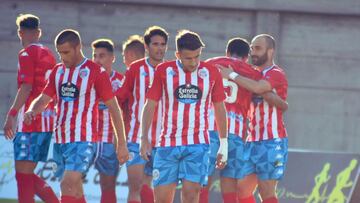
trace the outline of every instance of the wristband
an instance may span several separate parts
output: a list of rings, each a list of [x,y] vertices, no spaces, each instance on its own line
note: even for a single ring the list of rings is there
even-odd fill
[[[16,116],[18,112],[15,108],[11,108],[8,113],[9,116],[17,117]]]
[[[231,72],[229,75],[229,78],[233,80],[235,80],[235,78],[239,76],[239,74],[235,72]]]

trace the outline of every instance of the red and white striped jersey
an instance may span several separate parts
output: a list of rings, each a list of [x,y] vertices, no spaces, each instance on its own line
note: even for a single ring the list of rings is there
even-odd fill
[[[228,123],[228,129],[229,133],[237,135],[243,138],[246,138],[247,134],[248,113],[252,97],[252,93],[244,88],[239,86],[232,80],[223,79],[223,82],[226,96],[225,103],[227,111]],[[261,77],[261,73],[253,68],[252,66],[240,60],[235,58],[225,57],[215,57],[207,60],[206,62],[214,65],[217,64],[227,67],[230,65],[234,71],[241,75],[258,81]],[[213,108],[209,117],[209,130],[216,130],[216,126],[214,117]]]
[[[278,138],[282,138],[287,137],[287,134],[283,120],[283,112],[279,109],[274,106],[270,106],[262,97],[257,95],[253,95],[251,106],[251,116],[252,116],[250,124],[251,135],[248,140],[251,141],[257,141],[273,139]],[[270,67],[263,70],[261,79],[269,82],[271,86],[273,91],[285,101],[287,97],[287,92],[288,84],[285,72],[281,68],[276,65]]]
[[[208,126],[208,113],[211,102],[222,102],[225,98],[222,80],[219,70],[207,63],[201,62],[196,70],[192,72],[185,72],[179,60],[161,63],[157,68],[153,83],[147,94],[147,99],[158,101],[161,99],[163,112],[162,119],[162,128],[159,141],[158,146],[162,147],[169,146],[181,146],[194,144],[209,143]]]
[[[85,58],[78,66],[67,68],[61,63],[56,65],[51,74],[48,83],[43,91],[43,93],[51,97],[57,96],[57,118],[55,130],[55,137],[56,143],[89,142],[98,142],[98,105],[99,99],[106,101],[114,97],[111,86],[109,77],[104,68],[102,68],[91,60]]]
[[[51,71],[55,65],[56,61],[54,56],[50,50],[46,47],[40,44],[31,44],[20,51],[18,57],[19,62],[18,65],[18,74],[17,78],[18,88],[24,83],[32,85],[32,89],[30,94],[25,103],[21,108],[18,115],[17,132],[52,132],[55,113],[54,110],[54,103],[52,102],[48,105],[46,109],[40,114],[36,116],[35,120],[29,125],[24,123],[24,114],[29,107],[31,103],[35,98],[39,96],[42,90],[45,86]]]
[[[113,143],[114,135],[114,131],[111,120],[111,117],[107,107],[101,100],[98,105],[99,109],[99,126],[98,124],[99,140],[100,142]],[[112,88],[112,92],[116,95],[120,90],[122,86],[123,82],[123,75],[118,72],[114,70],[113,70],[110,76],[110,80]]]
[[[127,129],[127,136],[128,142],[140,143],[141,132],[140,125],[142,110],[145,103],[145,95],[154,78],[155,69],[149,62],[149,58],[145,58],[134,62],[130,65],[130,68],[126,71],[124,83],[122,88],[117,96],[121,103],[127,100],[128,102],[128,110],[130,114],[130,118]],[[158,104],[154,113],[154,118],[150,128],[148,136],[150,138],[150,142],[154,147],[158,141],[160,133],[161,127],[160,121],[162,112],[161,105],[162,104]]]

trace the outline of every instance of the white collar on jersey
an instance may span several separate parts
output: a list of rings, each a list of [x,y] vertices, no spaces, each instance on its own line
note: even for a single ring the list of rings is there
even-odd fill
[[[264,76],[269,70],[270,70],[276,66],[276,64],[273,64],[273,65],[266,68],[261,71]]]

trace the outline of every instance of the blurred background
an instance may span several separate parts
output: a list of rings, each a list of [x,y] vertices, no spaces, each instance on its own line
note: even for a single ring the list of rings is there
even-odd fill
[[[206,45],[202,59],[224,54],[225,46],[228,40],[233,37],[243,37],[250,41],[257,34],[268,33],[274,36],[277,42],[277,62],[287,73],[289,84],[288,94],[289,110],[284,114],[289,137],[290,148],[360,153],[360,133],[360,66],[360,0],[319,0],[315,1],[309,0],[296,1],[282,0],[195,0],[69,0],[0,0],[0,119],[2,127],[6,113],[16,93],[17,53],[22,48],[17,37],[16,16],[22,13],[32,13],[40,17],[43,32],[42,43],[54,49],[53,41],[58,32],[65,28],[72,28],[79,31],[83,40],[85,56],[91,58],[90,42],[98,38],[111,38],[117,45],[117,56],[116,67],[121,73],[125,71],[121,54],[121,44],[129,35],[136,34],[142,35],[148,26],[157,25],[164,27],[170,34],[169,47],[166,58],[174,59],[174,41],[177,30],[188,29],[199,33]]]

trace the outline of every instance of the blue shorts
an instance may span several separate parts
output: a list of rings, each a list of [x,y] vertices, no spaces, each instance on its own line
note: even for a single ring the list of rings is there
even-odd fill
[[[171,147],[157,147],[157,148],[154,160],[153,179],[153,185],[154,187],[162,185],[166,185],[174,183],[179,183],[179,181],[184,179],[191,182],[198,183],[201,185],[206,185],[208,177],[209,153],[209,145],[205,144],[196,144],[194,145],[181,146]]]
[[[210,176],[214,175],[216,166],[217,153],[219,148],[220,143],[219,138],[218,132],[216,131],[209,131],[210,139],[210,150],[209,163],[208,176]]]
[[[280,180],[283,178],[286,167],[288,156],[288,138],[276,138],[276,139],[260,141],[246,143],[246,147],[250,154],[249,160],[244,169],[247,175],[255,173],[260,180]]]
[[[154,158],[156,153],[156,149],[157,148],[153,147],[152,152],[150,158],[148,162],[146,162],[144,169],[144,173],[148,176],[152,176],[153,168]]]
[[[106,143],[100,142],[96,144],[97,147],[95,159],[95,167],[99,172],[108,176],[117,176],[117,175],[119,171],[119,163],[114,145],[113,143]]]
[[[33,132],[29,133],[21,132],[17,132],[15,137],[13,141],[14,145],[14,157],[16,161],[20,161],[25,160],[27,161],[38,162],[40,161],[45,162],[47,161],[48,152],[50,143],[52,136],[52,132]]]
[[[241,179],[245,177],[245,171],[243,170],[244,166],[249,158],[249,151],[245,151],[245,146],[244,142],[240,136],[233,134],[229,134],[228,141],[228,158],[226,167],[222,170],[220,171],[220,175],[221,177],[225,177],[237,179]]]
[[[96,143],[88,142],[75,142],[71,143],[59,144],[54,144],[53,151],[53,157],[55,164],[54,172],[55,177],[63,178],[64,171],[74,171],[82,173],[83,175],[87,175],[86,174],[92,164],[93,163],[96,151]]]
[[[128,142],[127,145],[129,153],[129,159],[126,163],[127,168],[128,167],[134,165],[145,165],[146,161],[147,160],[142,159],[142,157],[140,155],[140,150],[139,152],[140,145],[137,143]]]

